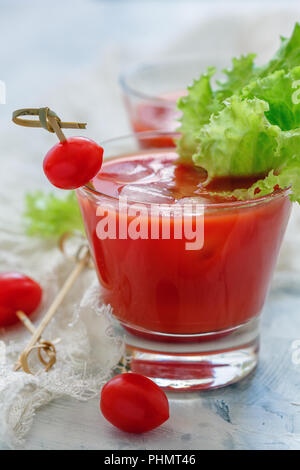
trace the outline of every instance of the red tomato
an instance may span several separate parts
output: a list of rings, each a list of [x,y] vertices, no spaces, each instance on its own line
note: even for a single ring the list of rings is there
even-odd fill
[[[5,327],[17,323],[19,320],[15,313],[19,310],[22,310],[26,315],[30,315],[37,308],[40,303],[42,295],[42,290],[38,283],[23,274],[15,272],[7,272],[3,273],[0,273],[0,327]]]
[[[101,395],[100,406],[102,412],[104,416],[111,424],[124,431],[132,433],[141,433],[149,431],[159,426],[169,418],[169,404],[165,393],[151,380],[141,375],[134,373],[124,373],[114,377],[103,387]]]
[[[71,137],[64,142],[60,142],[53,146],[46,155],[43,164],[44,172],[51,183],[55,186],[62,189],[75,189],[88,183],[99,171],[102,165],[103,157],[103,148],[93,141],[83,137]]]

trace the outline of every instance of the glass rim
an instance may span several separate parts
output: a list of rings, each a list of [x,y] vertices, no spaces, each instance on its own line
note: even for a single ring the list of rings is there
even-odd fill
[[[240,208],[252,206],[265,203],[278,198],[286,196],[290,194],[290,187],[277,190],[263,196],[251,199],[245,200],[228,201],[219,203],[218,202],[205,204],[204,202],[194,204],[188,203],[193,205],[197,204],[197,206],[205,209],[206,211],[210,209],[221,209]],[[177,138],[181,135],[179,132],[160,130],[162,131],[149,131],[133,133],[107,139],[99,142],[99,145],[104,146],[127,139],[148,139],[162,137],[170,137]],[[119,197],[115,196],[111,196],[101,192],[91,187],[87,184],[75,190],[83,190],[92,195],[104,197],[112,201],[118,201]],[[175,203],[161,203],[142,201],[128,200],[128,204],[140,204],[149,206],[174,207]],[[174,151],[174,147],[163,147],[162,149],[154,148],[151,150],[161,150],[162,152],[170,150]],[[118,154],[114,157],[118,158]],[[135,156],[135,153],[131,154]],[[150,153],[151,149],[149,149]]]
[[[188,55],[183,55],[173,56],[166,58],[162,58],[155,61],[143,62],[139,62],[132,64],[128,66],[120,73],[119,78],[119,82],[124,92],[128,94],[147,101],[151,101],[151,102],[161,106],[162,105],[166,107],[174,108],[174,102],[172,102],[167,98],[162,97],[164,96],[159,96],[146,93],[139,90],[129,84],[128,80],[139,72],[146,69],[150,67],[154,67],[158,68],[161,67],[165,67],[171,65],[181,64],[191,62],[195,63],[197,59],[200,60],[206,56],[192,54]],[[207,58],[207,59],[211,61],[211,55],[207,55]]]
[[[119,82],[123,90],[126,94],[131,95],[137,98],[154,103],[158,106],[162,106],[174,109],[174,103],[172,103],[166,98],[161,97],[144,93],[130,86],[127,81],[128,77],[133,73],[141,68],[141,66],[132,66],[131,70],[128,68],[126,72],[122,73],[119,78]],[[147,67],[146,63],[144,67]]]

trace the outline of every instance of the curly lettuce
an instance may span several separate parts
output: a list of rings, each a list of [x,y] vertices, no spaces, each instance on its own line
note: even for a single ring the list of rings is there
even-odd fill
[[[211,79],[215,72],[215,67],[210,67],[199,79],[194,81],[192,85],[188,89],[188,95],[181,98],[178,103],[178,107],[182,113],[182,117],[180,131],[182,136],[178,143],[178,151],[182,160],[187,160],[191,158],[197,147],[197,133],[203,124],[208,123],[212,114],[216,113],[222,108],[221,104],[216,98],[211,85]]]
[[[48,194],[47,195],[40,191],[26,195],[24,217],[26,229],[26,233],[30,236],[37,236],[44,238],[58,237],[67,232],[84,232],[83,223],[78,203],[74,192],[69,192],[65,197],[58,197],[52,193]]]
[[[260,68],[260,76],[262,77],[266,76],[275,71],[280,70],[290,70],[296,66],[300,65],[300,24],[296,22],[294,29],[290,38],[281,37],[281,43],[280,47],[271,60],[264,66]]]
[[[278,126],[284,131],[298,128],[300,125],[300,107],[297,103],[295,86],[300,78],[300,65],[287,72],[281,69],[263,78],[259,78],[245,87],[241,92],[242,97],[247,98],[258,98],[267,102],[269,107],[265,114],[270,123]],[[300,81],[299,82],[298,87],[300,86]]]
[[[291,199],[300,201],[300,25],[296,24],[290,39],[281,38],[281,46],[273,58],[264,67],[257,67],[254,62],[255,54],[249,54],[233,60],[233,65],[231,69],[223,71],[226,77],[224,81],[218,81],[215,88],[210,82],[216,69],[211,68],[188,88],[188,95],[179,100],[178,106],[182,113],[180,129],[182,136],[177,143],[180,158],[192,160],[195,165],[203,167],[208,173],[208,182],[215,178],[224,177],[257,177],[258,181],[248,190],[234,191],[237,198],[254,197],[272,192],[275,187],[284,188],[291,185]]]
[[[258,74],[254,61],[256,54],[249,54],[245,56],[242,55],[240,58],[232,58],[232,69],[224,69],[222,72],[226,75],[227,79],[224,81],[217,81],[218,87],[216,91],[216,96],[218,101],[222,102],[227,98],[231,96],[240,90],[248,83],[250,78],[254,78]]]
[[[209,124],[203,126],[198,134],[199,143],[196,152],[192,157],[196,165],[203,167],[207,170],[209,180],[216,177],[224,177],[229,176],[246,177],[255,175],[259,176],[265,174],[280,164],[280,157],[277,153],[278,139],[280,128],[270,124],[264,114],[270,108],[266,102],[258,99],[244,100],[234,94],[226,103],[223,110],[212,118]]]

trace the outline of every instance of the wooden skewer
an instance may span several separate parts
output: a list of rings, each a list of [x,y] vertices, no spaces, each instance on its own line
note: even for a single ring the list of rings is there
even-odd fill
[[[27,330],[33,334],[35,333],[35,328],[33,324],[27,316],[23,311],[18,311],[17,310],[16,315],[22,322],[27,329]]]
[[[16,315],[22,322],[29,332],[33,334],[36,332],[36,329],[34,325],[29,318],[25,313],[21,311],[17,311]],[[58,344],[61,340],[61,338],[57,338],[51,342],[54,344]],[[41,339],[42,341],[42,338]]]
[[[37,345],[35,344],[41,340],[41,336],[51,320],[75,281],[86,266],[89,262],[90,254],[88,248],[85,248],[85,253],[81,253],[81,258],[78,260],[76,265],[69,276],[52,304],[49,308],[42,321],[38,327],[34,330],[32,337],[27,345],[21,354],[18,361],[15,366],[15,370],[19,369],[20,364],[24,371],[31,373],[29,369],[27,360],[30,353],[33,349],[38,348],[43,348],[43,344]],[[44,346],[47,345],[49,349],[55,352],[55,348],[51,343],[44,341]],[[30,324],[26,321],[27,326]]]
[[[56,118],[52,116],[48,116],[48,120],[51,126],[55,132],[61,143],[66,141],[66,138],[60,127]]]
[[[24,312],[20,311],[17,311],[16,314],[18,318],[19,318],[30,333],[33,334],[36,332],[35,326],[34,325]],[[57,344],[61,341],[61,338],[57,338],[50,343],[49,341],[44,341],[41,337],[41,339],[40,343],[47,355],[48,355],[49,359],[51,359],[52,354],[53,353],[49,354],[49,350],[50,352],[55,348],[51,347]],[[41,349],[38,349],[38,354],[41,361],[44,365],[48,364],[43,358],[41,355]],[[21,370],[22,366],[19,361],[15,364],[14,370],[16,371]],[[49,348],[49,345],[53,345],[51,346]]]

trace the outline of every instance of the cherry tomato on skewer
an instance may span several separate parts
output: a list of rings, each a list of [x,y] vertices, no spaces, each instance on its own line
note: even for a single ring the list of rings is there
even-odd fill
[[[132,433],[141,433],[149,431],[159,426],[169,418],[169,405],[167,397],[163,391],[151,380],[141,375],[134,373],[123,373],[112,378],[109,382],[104,385],[101,395],[100,406],[103,415],[111,424],[124,431]]]
[[[55,186],[62,189],[75,189],[88,183],[99,171],[102,165],[103,157],[103,148],[92,140],[84,137],[71,137],[63,142],[59,142],[50,149],[46,155],[43,164],[44,172],[51,183]]]
[[[23,311],[27,315],[29,315],[35,311],[39,305],[42,297],[42,290],[39,284],[29,277],[17,272],[5,272],[0,274],[0,327],[10,326],[19,322],[19,320],[15,313],[19,310]]]

